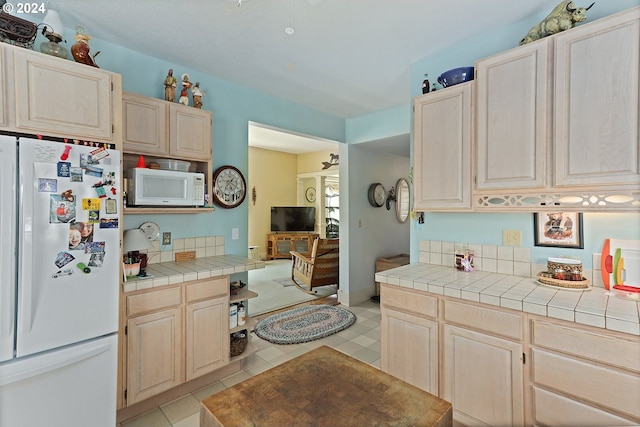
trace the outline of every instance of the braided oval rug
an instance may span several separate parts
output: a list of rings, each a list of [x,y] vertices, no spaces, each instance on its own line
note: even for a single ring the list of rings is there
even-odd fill
[[[276,344],[293,344],[313,341],[334,334],[351,326],[356,320],[356,316],[348,310],[342,307],[327,305],[310,305],[296,308],[272,315],[258,322],[255,327],[255,332],[258,337]]]

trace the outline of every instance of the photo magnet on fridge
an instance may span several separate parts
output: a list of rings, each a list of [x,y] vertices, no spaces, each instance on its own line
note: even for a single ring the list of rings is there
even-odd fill
[[[75,203],[69,201],[59,194],[50,194],[50,202],[49,223],[68,223],[76,219],[76,212]]]
[[[61,268],[69,263],[75,259],[75,257],[68,252],[59,252],[56,257],[55,264],[58,268]]]

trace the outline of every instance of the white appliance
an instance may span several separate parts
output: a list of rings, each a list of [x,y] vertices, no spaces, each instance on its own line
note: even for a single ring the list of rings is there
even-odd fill
[[[117,342],[120,260],[120,171],[120,152],[105,147],[80,145],[0,135],[0,426],[23,427],[44,426],[114,426],[116,418]]]
[[[127,195],[128,205],[133,206],[204,206],[205,182],[204,174],[178,171],[141,168],[135,168],[127,171],[128,184]]]

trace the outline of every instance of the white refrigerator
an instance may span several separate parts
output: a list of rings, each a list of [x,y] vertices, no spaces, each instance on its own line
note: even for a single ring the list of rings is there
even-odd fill
[[[62,140],[52,141],[0,135],[0,427],[114,426],[116,418],[117,342],[120,260],[120,197],[120,153],[108,146],[81,141]]]

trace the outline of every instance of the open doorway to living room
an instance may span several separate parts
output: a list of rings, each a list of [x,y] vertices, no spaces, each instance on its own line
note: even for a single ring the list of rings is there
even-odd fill
[[[289,251],[296,251],[309,256],[315,238],[339,238],[339,143],[307,135],[303,135],[261,124],[250,122],[248,134],[249,138],[248,175],[247,183],[249,199],[248,220],[248,242],[253,257],[265,260],[265,269],[251,270],[248,276],[249,288],[259,294],[249,302],[249,312],[254,316],[311,301],[336,293],[335,286],[324,286],[314,289],[315,295],[307,294],[296,287],[291,280],[292,261]],[[306,221],[295,223],[288,221],[276,225],[273,212],[283,211],[305,211]]]

